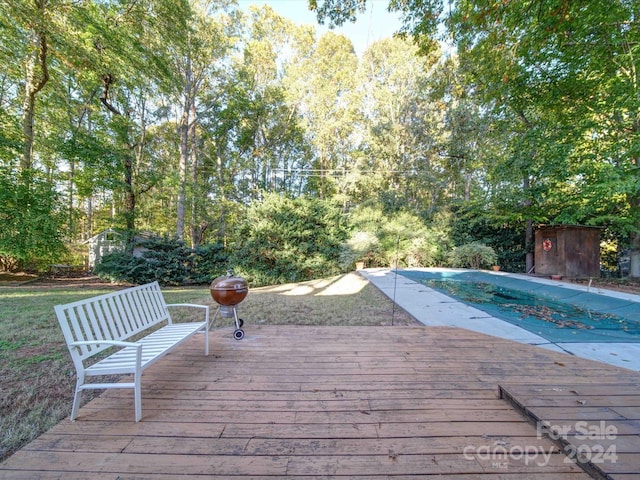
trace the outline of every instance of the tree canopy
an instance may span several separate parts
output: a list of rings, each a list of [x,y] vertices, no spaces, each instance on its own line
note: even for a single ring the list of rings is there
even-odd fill
[[[434,51],[439,40],[453,49],[459,66],[456,70],[463,96],[455,107],[471,100],[491,122],[490,139],[500,139],[504,150],[497,153],[487,171],[497,209],[495,213],[507,220],[514,216],[527,219],[530,225],[546,222],[579,223],[604,227],[608,235],[624,240],[631,249],[631,275],[640,276],[640,180],[638,167],[639,113],[638,77],[640,38],[638,2],[626,0],[607,2],[534,1],[506,2],[460,0],[453,2],[413,0],[403,1],[389,0],[388,10],[401,12],[404,22],[403,33],[411,35],[424,54]],[[309,6],[317,12],[319,20],[341,25],[366,9],[367,0],[309,0]],[[472,154],[476,160],[483,154],[475,147]],[[457,149],[466,143],[456,138]],[[453,128],[451,133],[457,135],[460,131]]]
[[[195,247],[211,244],[240,249],[263,245],[265,229],[282,236],[281,225],[290,225],[300,245],[283,247],[283,253],[296,260],[313,216],[332,219],[316,224],[330,243],[319,249],[331,262],[313,255],[297,270],[335,269],[337,259],[351,258],[366,241],[370,262],[391,264],[393,254],[405,264],[442,264],[453,247],[479,240],[492,246],[505,267],[520,271],[533,269],[533,233],[536,226],[550,222],[602,226],[604,240],[615,252],[631,251],[631,275],[640,277],[640,101],[638,4],[632,1],[592,2],[389,0],[388,9],[401,13],[404,25],[398,36],[375,42],[359,58],[348,38],[331,31],[319,37],[312,27],[296,25],[265,5],[242,11],[228,0],[109,0],[76,2],[21,0],[0,3],[0,59],[5,67],[0,74],[0,217],[6,227],[0,235],[0,258],[6,268],[73,260],[74,247],[103,229],[116,227],[126,234],[130,248],[140,231],[171,237]],[[367,0],[309,0],[308,6],[332,26],[352,21],[366,10]],[[255,220],[253,230],[245,219],[253,214],[279,220],[274,224]],[[276,261],[279,279],[297,275]],[[286,213],[298,209],[295,220]]]

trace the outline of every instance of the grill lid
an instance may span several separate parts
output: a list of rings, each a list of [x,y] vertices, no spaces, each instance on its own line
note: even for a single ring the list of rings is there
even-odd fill
[[[236,305],[242,301],[246,296],[248,292],[248,283],[244,278],[235,276],[230,269],[225,276],[221,276],[214,279],[211,284],[210,291],[213,298],[218,304],[228,306]]]

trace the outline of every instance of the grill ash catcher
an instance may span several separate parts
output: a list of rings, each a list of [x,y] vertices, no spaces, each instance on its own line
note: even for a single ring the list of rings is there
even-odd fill
[[[236,306],[243,301],[248,293],[248,284],[246,280],[241,277],[235,276],[233,271],[229,270],[226,275],[215,278],[212,282],[210,288],[211,295],[214,300],[219,306],[211,322],[213,322],[218,314],[223,318],[233,318],[235,322],[235,329],[233,333],[234,339],[239,340],[244,337],[244,332],[242,328],[244,321],[238,317]]]

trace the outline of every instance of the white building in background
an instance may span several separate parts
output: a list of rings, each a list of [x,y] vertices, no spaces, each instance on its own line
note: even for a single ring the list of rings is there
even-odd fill
[[[123,250],[125,246],[125,240],[122,234],[112,229],[108,229],[99,233],[85,241],[89,245],[88,268],[89,270],[93,270],[97,264],[101,262],[102,258],[110,253]]]

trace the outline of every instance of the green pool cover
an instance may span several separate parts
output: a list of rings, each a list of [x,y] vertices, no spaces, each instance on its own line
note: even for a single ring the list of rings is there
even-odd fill
[[[397,273],[416,281],[485,312],[492,316],[516,325],[556,343],[612,342],[640,342],[640,303],[614,297],[515,278],[507,275],[495,275],[478,271],[432,271],[402,270]]]

